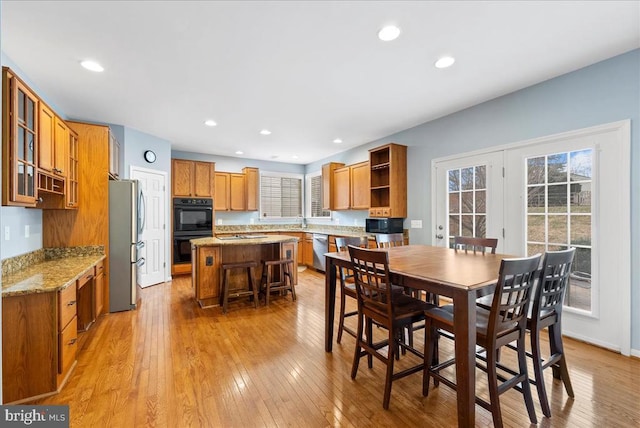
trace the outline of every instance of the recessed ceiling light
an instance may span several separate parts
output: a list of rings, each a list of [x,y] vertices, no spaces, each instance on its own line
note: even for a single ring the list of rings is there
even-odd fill
[[[378,38],[383,41],[391,41],[396,39],[400,34],[400,30],[397,26],[391,25],[387,26],[386,26],[379,30],[378,34]]]
[[[267,129],[264,129],[260,131],[260,134],[265,135],[270,135],[271,133],[272,132]]]
[[[244,152],[239,150],[235,152],[235,154],[240,155],[244,154]]]
[[[90,60],[85,60],[80,63],[82,67],[83,67],[88,70],[96,72],[100,72],[104,71],[104,68],[97,62]]]
[[[446,56],[441,58],[436,61],[435,66],[437,68],[445,68],[449,67],[454,64],[455,60],[455,58],[448,56]]]
[[[206,126],[213,127],[217,126],[217,123],[213,120],[209,119],[204,122],[204,123]]]
[[[272,154],[271,159],[276,159],[280,156],[276,155],[273,155]]]
[[[333,140],[333,143],[339,144],[343,142],[341,139],[337,138]]]
[[[293,155],[292,158],[293,159],[298,159],[298,156],[297,155]]]

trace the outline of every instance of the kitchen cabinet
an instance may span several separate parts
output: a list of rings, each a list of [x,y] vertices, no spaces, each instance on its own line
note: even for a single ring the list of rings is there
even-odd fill
[[[334,210],[361,209],[369,209],[369,195],[370,191],[369,174],[369,161],[363,162],[335,169],[334,172],[334,186],[333,190]]]
[[[333,190],[334,210],[346,210],[350,208],[350,166],[334,169],[334,185]]]
[[[77,330],[82,332],[88,330],[95,320],[95,268],[91,268],[91,269],[83,273],[81,277],[76,281],[77,297]]]
[[[254,182],[251,186],[250,190],[247,183],[247,177],[245,173],[215,172],[215,185],[214,208],[217,211],[248,211],[249,200],[247,196],[250,191],[253,199],[251,202],[253,210],[257,209],[257,188]],[[255,179],[255,175],[252,173],[250,178]]]
[[[38,145],[38,117],[39,101],[36,95],[7,67],[3,67],[2,82],[2,205],[35,207],[38,196],[36,184]]]
[[[56,117],[53,111],[44,103],[40,101],[39,116],[39,137],[38,166],[41,170],[48,171],[52,173],[54,172],[55,156],[54,158],[55,146],[54,140],[55,136],[55,123]]]
[[[65,195],[65,208],[72,209],[77,209],[78,207],[79,168],[79,142],[77,133],[71,129],[69,129],[69,141],[68,162]]]
[[[105,293],[104,286],[104,262],[102,261],[95,266],[95,306],[94,313],[96,318],[101,315],[104,307],[104,297]]]
[[[333,195],[333,191],[335,187],[334,181],[335,181],[334,171],[339,168],[344,167],[344,163],[331,162],[322,166],[322,206],[323,210],[335,210],[335,199]]]
[[[359,163],[350,166],[350,208],[356,210],[362,210],[369,209],[370,201],[370,172],[369,161]]]
[[[221,247],[204,246],[198,247],[192,246],[192,285],[196,291],[196,300],[204,307],[215,305],[219,304],[220,289],[221,281]]]
[[[313,267],[313,234],[309,233],[304,233],[304,237],[301,240],[303,257],[302,264],[303,264],[309,267]]]
[[[246,211],[257,211],[259,208],[259,168],[245,167],[243,171],[245,177],[246,191]]]
[[[109,176],[114,179],[119,179],[120,161],[120,144],[111,130],[109,133]]]
[[[53,173],[66,178],[69,155],[68,156],[69,142],[69,129],[66,123],[62,119],[55,115],[54,152],[53,160],[54,159]]]
[[[399,217],[403,218],[407,216],[407,193],[406,158],[407,146],[390,143],[390,144],[369,150],[370,176],[370,200],[369,217]]]
[[[214,170],[215,164],[210,162],[206,162],[176,159],[172,159],[172,193],[174,197],[188,197],[211,198],[214,196]]]

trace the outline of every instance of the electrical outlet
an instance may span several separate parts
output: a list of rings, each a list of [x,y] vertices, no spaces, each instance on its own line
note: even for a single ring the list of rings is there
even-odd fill
[[[218,219],[217,221],[217,225],[222,225],[222,219]]]
[[[252,226],[255,222],[255,219],[254,218],[250,218],[250,223]]]
[[[10,240],[10,228],[9,226],[5,226],[4,233],[4,239],[6,240]]]
[[[414,228],[419,229],[423,227],[422,224],[422,220],[411,220],[411,228]]]
[[[213,256],[207,256],[205,261],[205,265],[208,266],[213,266]]]
[[[354,226],[358,226],[358,222],[356,218],[355,220],[354,218],[353,223]]]
[[[335,219],[335,224],[338,225],[340,224],[340,219],[338,218]]]
[[[30,227],[29,225],[25,225],[25,231],[24,229],[25,238],[28,238],[30,235]]]

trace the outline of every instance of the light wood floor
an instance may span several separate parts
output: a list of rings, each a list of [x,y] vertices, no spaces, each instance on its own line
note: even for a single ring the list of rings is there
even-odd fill
[[[299,275],[298,300],[293,304],[289,298],[275,298],[269,308],[262,306],[257,310],[243,302],[234,303],[225,317],[219,308],[200,309],[194,301],[189,277],[178,277],[173,282],[143,289],[141,307],[135,311],[105,315],[82,337],[77,366],[63,392],[37,404],[69,404],[72,427],[240,427],[285,426],[305,427],[348,426],[402,427],[413,426],[447,427],[456,425],[456,392],[442,385],[425,398],[421,394],[422,375],[418,374],[394,382],[389,411],[382,410],[383,364],[376,362],[370,371],[363,360],[356,381],[350,379],[354,339],[346,334],[341,345],[335,345],[333,353],[324,352],[324,276],[308,269]],[[569,399],[561,384],[546,377],[552,405],[553,418],[544,419],[533,390],[540,427],[640,427],[640,361],[567,339],[565,343],[576,399]],[[511,389],[500,397],[506,426],[520,427],[529,425],[521,395]],[[476,405],[477,426],[492,426],[490,414]],[[483,373],[478,372],[478,394],[484,394]],[[443,339],[443,353],[452,347]],[[422,343],[422,333],[418,332],[415,341]],[[413,357],[401,358],[400,366]]]

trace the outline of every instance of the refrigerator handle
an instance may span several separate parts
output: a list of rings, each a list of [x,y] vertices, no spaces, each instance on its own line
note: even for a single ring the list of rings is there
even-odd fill
[[[140,191],[140,201],[139,214],[141,222],[139,226],[139,233],[140,235],[143,231],[145,226],[146,218],[146,203],[142,189]]]

